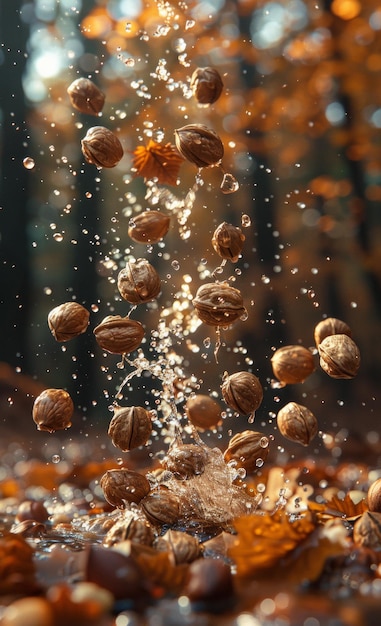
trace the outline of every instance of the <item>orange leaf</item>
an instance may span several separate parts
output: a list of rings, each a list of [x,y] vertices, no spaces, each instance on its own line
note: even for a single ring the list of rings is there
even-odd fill
[[[322,511],[318,515],[320,520],[325,520],[336,517],[344,518],[352,521],[358,518],[364,512],[368,509],[365,499],[355,503],[348,492],[342,500],[338,496],[334,496],[326,502]]]
[[[176,185],[179,170],[183,160],[175,147],[171,143],[163,144],[157,143],[151,139],[147,146],[138,146],[133,153],[134,155],[132,166],[138,176],[142,176],[147,179],[157,179],[158,183]]]
[[[296,548],[314,529],[315,525],[312,521],[311,515],[307,512],[300,517],[292,518],[283,509],[272,514],[268,513],[241,517],[235,520],[234,525],[238,534],[236,542],[229,550],[229,555],[235,562],[237,569],[237,575],[243,577],[252,576],[275,565],[280,560]]]

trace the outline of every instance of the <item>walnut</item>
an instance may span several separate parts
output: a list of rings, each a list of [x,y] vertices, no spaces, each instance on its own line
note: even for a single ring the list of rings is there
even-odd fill
[[[155,536],[152,528],[147,520],[139,517],[131,511],[126,510],[123,515],[110,529],[107,533],[102,543],[107,546],[112,546],[126,540],[145,545],[152,545],[154,541]]]
[[[159,242],[168,232],[170,224],[170,217],[156,210],[147,210],[132,218],[131,218],[128,230],[128,234],[135,242],[140,243],[153,244]]]
[[[351,337],[352,333],[350,327],[343,321],[336,318],[330,317],[321,321],[315,326],[314,333],[314,338],[317,348],[321,342],[328,336],[339,334],[345,334]]]
[[[140,503],[141,508],[150,523],[157,526],[168,525],[173,525],[179,520],[181,508],[180,498],[174,492],[169,490],[166,486],[160,485],[148,494]]]
[[[138,348],[141,343],[144,336],[144,329],[141,323],[128,317],[114,316],[106,316],[103,320],[93,331],[98,345],[103,349],[114,354],[129,354]]]
[[[110,130],[102,126],[90,127],[85,137],[81,141],[82,152],[87,162],[93,164],[99,168],[112,168],[116,166],[122,158],[124,153],[123,148],[117,136]]]
[[[271,362],[274,375],[282,384],[292,384],[301,383],[315,370],[315,363],[313,353],[308,349],[299,345],[287,345],[276,350],[271,358]]]
[[[248,430],[235,434],[230,440],[228,446],[224,453],[224,459],[226,463],[233,461],[237,467],[243,467],[247,472],[251,473],[259,469],[263,464],[269,453],[269,439],[263,433]]]
[[[53,432],[57,430],[68,429],[71,425],[71,420],[74,410],[74,404],[68,392],[62,389],[47,388],[35,400],[33,405],[32,414],[33,419],[37,426],[38,430]]]
[[[105,102],[105,95],[90,79],[81,77],[75,80],[71,83],[67,90],[72,106],[81,112],[81,113],[93,115],[97,116],[102,110]]]
[[[150,301],[157,297],[161,289],[161,280],[155,268],[145,259],[142,258],[135,261],[131,261],[127,262],[126,267],[119,272],[117,283],[119,292],[123,299],[133,304],[138,304]]]
[[[317,434],[318,430],[318,424],[315,416],[309,409],[295,402],[290,402],[280,409],[277,415],[277,423],[280,433],[286,438],[297,443],[307,446]]]
[[[241,414],[246,414],[255,412],[261,404],[263,399],[263,389],[260,381],[255,375],[249,372],[242,371],[229,375],[225,371],[221,388],[223,397],[226,404],[235,411]]]
[[[199,288],[193,300],[193,304],[201,321],[208,325],[217,327],[222,326],[228,326],[240,318],[244,318],[247,314],[246,310],[243,303],[243,299],[240,291],[230,286],[226,281],[222,283],[206,283]]]
[[[331,377],[337,379],[349,379],[353,378],[357,375],[360,364],[360,352],[358,347],[354,341],[347,334],[337,334],[326,337],[319,345],[318,348],[320,359],[320,365],[325,372]]]
[[[381,512],[365,511],[355,522],[353,530],[353,538],[355,543],[359,545],[379,551],[381,550]]]
[[[163,461],[164,468],[174,474],[177,479],[188,479],[196,475],[202,474],[207,460],[207,455],[202,446],[195,444],[183,444],[179,445],[175,443],[175,444],[171,446],[166,456]]]
[[[54,338],[59,342],[64,342],[73,339],[86,331],[88,327],[90,314],[88,310],[79,303],[73,301],[64,303],[52,309],[48,315],[48,326]]]
[[[368,490],[367,497],[368,506],[370,511],[375,512],[381,513],[381,478],[378,478],[371,484]]]
[[[108,430],[108,434],[111,438],[114,446],[126,451],[142,446],[147,442],[152,432],[152,413],[144,408],[139,406],[121,407],[117,405],[114,408],[114,414],[110,422]]]
[[[175,130],[175,141],[177,149],[183,157],[200,168],[206,167],[218,164],[221,160],[224,154],[224,148],[221,139],[215,131],[202,124],[190,124]]]
[[[192,74],[190,82],[190,87],[192,90],[195,97],[200,104],[212,104],[217,101],[221,94],[223,89],[223,81],[218,71],[212,67],[199,67]]]
[[[201,553],[201,546],[198,538],[182,531],[178,531],[170,529],[162,536],[160,538],[157,544],[157,548],[160,550],[171,552],[173,556],[175,564],[177,565],[191,562],[200,557]]]
[[[216,229],[212,237],[212,244],[214,249],[221,258],[228,259],[233,262],[237,262],[241,253],[245,239],[241,229],[225,222],[222,222]]]
[[[198,428],[203,430],[212,428],[218,425],[221,421],[221,408],[218,402],[209,396],[202,394],[195,394],[188,398],[185,405],[185,412],[190,422]]]
[[[106,500],[110,504],[119,508],[125,507],[126,502],[130,502],[138,503],[150,492],[150,484],[145,476],[135,471],[122,468],[120,469],[113,469],[106,471],[101,478],[100,483],[102,489]]]

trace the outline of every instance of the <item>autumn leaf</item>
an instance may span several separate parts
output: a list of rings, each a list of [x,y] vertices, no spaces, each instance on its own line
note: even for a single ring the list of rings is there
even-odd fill
[[[309,511],[301,516],[291,517],[285,510],[280,510],[273,513],[256,514],[235,519],[234,525],[238,534],[236,542],[229,550],[229,556],[234,560],[237,570],[237,575],[243,577],[254,576],[272,567],[293,550],[316,528]]]
[[[339,498],[338,496],[334,496],[323,505],[323,507],[318,515],[319,520],[323,521],[331,518],[340,517],[350,521],[354,521],[364,513],[368,508],[365,499],[363,499],[356,503],[352,500],[350,493],[347,493],[344,498]]]
[[[138,146],[133,153],[134,155],[132,166],[138,176],[141,176],[147,179],[157,179],[158,183],[165,184],[176,185],[179,169],[183,161],[175,146],[169,143],[165,144],[161,144],[156,142],[151,139],[147,146]]]

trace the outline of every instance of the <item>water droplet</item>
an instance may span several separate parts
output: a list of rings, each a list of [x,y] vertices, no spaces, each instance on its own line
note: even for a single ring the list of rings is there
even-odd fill
[[[178,270],[180,269],[180,264],[177,260],[173,260],[171,263],[172,268],[177,271]]]
[[[205,348],[209,348],[211,344],[211,339],[210,337],[206,337],[203,341],[203,344]]]
[[[228,194],[236,192],[239,188],[239,184],[236,178],[230,173],[225,173],[220,187],[221,191],[225,194]]]
[[[246,228],[251,226],[251,218],[247,214],[243,214],[241,218],[241,223],[242,227]]]
[[[58,454],[54,454],[51,459],[54,464],[58,464],[61,460],[61,458]]]
[[[53,239],[58,242],[62,242],[64,238],[62,234],[63,233],[56,233],[53,235]]]
[[[34,168],[35,166],[35,162],[33,158],[29,157],[25,157],[23,160],[23,165],[25,168],[26,169],[30,170]]]

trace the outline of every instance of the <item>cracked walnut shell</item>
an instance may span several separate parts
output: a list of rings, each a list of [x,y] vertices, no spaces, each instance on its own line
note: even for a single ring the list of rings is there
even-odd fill
[[[90,314],[87,309],[77,302],[71,301],[59,305],[51,310],[48,315],[48,325],[51,332],[56,341],[61,342],[68,341],[78,336],[86,331],[88,327]]]
[[[74,404],[68,392],[62,389],[49,388],[44,390],[35,400],[33,405],[32,414],[33,419],[37,426],[38,430],[52,432],[69,428],[71,425],[71,420],[74,410]]]
[[[223,397],[226,404],[232,409],[241,414],[246,414],[255,412],[261,404],[263,399],[263,390],[262,385],[258,378],[253,373],[242,371],[229,375],[225,372],[223,379],[223,383],[221,387]]]
[[[316,435],[318,431],[318,423],[316,418],[312,412],[307,408],[295,402],[290,402],[280,409],[277,415],[277,425],[280,432],[284,437],[294,442],[299,443],[304,446],[308,445]]]
[[[82,152],[87,162],[94,165],[99,168],[112,168],[116,166],[122,158],[124,153],[123,148],[117,136],[110,130],[102,126],[94,126],[87,130],[86,136],[81,141]]]
[[[119,448],[123,451],[127,451],[144,445],[148,440],[152,432],[152,413],[143,407],[135,406],[125,407],[115,406],[114,410],[114,414],[110,422],[108,430],[108,434],[111,438],[114,446]]]
[[[161,288],[161,280],[159,275],[153,266],[145,259],[142,258],[135,261],[131,261],[127,262],[126,267],[119,272],[117,280],[117,284],[119,292],[123,299],[132,304],[141,304],[152,300],[156,298],[160,292]]]
[[[238,289],[232,287],[226,282],[221,283],[206,283],[199,288],[193,300],[193,306],[195,307],[197,314],[201,321],[208,325],[217,327],[222,326],[228,326],[240,318],[244,318],[247,314],[246,308],[244,307],[243,300],[241,293]]]
[[[70,85],[67,90],[72,106],[76,109],[83,113],[97,116],[102,111],[105,101],[105,94],[88,78],[81,77],[73,81]]]
[[[93,331],[97,342],[100,347],[108,352],[115,354],[129,354],[138,348],[142,341],[144,336],[144,329],[141,323],[128,317],[114,316],[106,316],[103,320]]]

